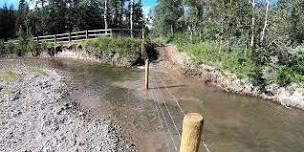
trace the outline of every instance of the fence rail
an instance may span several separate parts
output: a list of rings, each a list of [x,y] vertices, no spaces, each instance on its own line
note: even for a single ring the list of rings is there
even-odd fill
[[[112,37],[113,33],[120,33],[118,34],[124,33],[124,35],[129,35],[130,31],[130,29],[125,29],[122,28],[118,29],[96,29],[90,30],[78,31],[66,33],[62,33],[58,34],[50,35],[37,36],[32,38],[34,41],[41,42],[69,42],[77,40],[82,40],[96,38],[102,36],[108,36]],[[10,43],[14,44],[18,44],[19,40],[10,40],[6,42],[4,42],[4,44],[8,44]],[[140,33],[141,30],[135,29],[132,31]]]

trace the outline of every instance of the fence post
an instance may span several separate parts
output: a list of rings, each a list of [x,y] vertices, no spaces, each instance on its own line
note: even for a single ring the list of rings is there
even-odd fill
[[[203,126],[203,116],[199,115],[201,114],[194,113],[190,113],[186,115],[185,116],[183,120],[183,130],[181,139],[180,152],[198,152],[199,147],[200,143],[201,134]]]
[[[69,42],[71,42],[71,32],[69,32]]]
[[[36,39],[37,41],[39,44],[39,37],[38,35]]]
[[[149,60],[150,59],[146,58],[145,63],[145,90],[147,91],[149,88]]]
[[[88,39],[88,30],[86,30],[86,39]]]
[[[56,35],[55,33],[54,35],[54,42],[56,43],[57,42]]]

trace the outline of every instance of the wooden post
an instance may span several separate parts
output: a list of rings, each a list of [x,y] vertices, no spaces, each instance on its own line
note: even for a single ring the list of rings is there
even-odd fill
[[[89,37],[88,34],[88,30],[86,30],[86,39],[90,38]]]
[[[36,39],[37,41],[39,44],[39,37],[38,35]]]
[[[56,35],[55,33],[54,38],[54,42],[56,43],[57,42]]]
[[[148,90],[149,88],[149,61],[148,57],[145,61],[145,90]]]
[[[200,143],[201,134],[203,123],[203,118],[200,114],[194,113],[189,113],[184,117],[183,124],[183,130],[182,135],[180,148],[180,152],[198,152],[199,147]]]
[[[71,32],[69,32],[69,42],[71,42]]]

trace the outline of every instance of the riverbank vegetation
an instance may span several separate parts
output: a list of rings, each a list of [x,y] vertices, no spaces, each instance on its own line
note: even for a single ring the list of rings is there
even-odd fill
[[[54,46],[54,43],[49,43],[45,42],[39,43],[36,41],[34,41],[30,39],[28,40],[23,40],[19,42],[21,43],[16,44],[12,43],[4,44],[4,43],[2,40],[0,43],[0,57],[1,55],[3,56],[11,54],[15,54],[18,56],[22,56],[26,53],[30,52],[34,57],[39,56],[42,51],[52,47]]]
[[[155,12],[153,31],[152,35],[161,43],[170,43],[174,44],[178,47],[179,51],[186,52],[191,58],[190,64],[204,64],[217,66],[221,70],[226,70],[235,74],[240,78],[256,86],[263,87],[269,84],[275,83],[282,87],[293,83],[304,86],[304,49],[303,44],[304,36],[304,16],[302,0],[256,1],[218,1],[200,1],[180,0],[174,1],[158,0]]]
[[[144,45],[145,48],[145,44],[143,44],[141,39],[128,37],[116,37],[112,38],[108,37],[100,37],[100,38],[89,40],[84,41],[84,43],[85,47],[89,48],[88,50],[90,54],[92,54],[96,56],[100,56],[104,54],[108,55],[117,53],[123,57],[130,60],[134,60],[138,59],[141,55],[142,45]]]

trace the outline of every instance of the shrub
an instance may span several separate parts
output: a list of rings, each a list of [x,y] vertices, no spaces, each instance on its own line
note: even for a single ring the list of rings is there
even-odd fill
[[[3,54],[5,54],[6,50],[5,51],[5,46],[4,41],[0,41],[0,55]]]
[[[5,52],[6,54],[11,53],[16,53],[17,49],[17,46],[16,45],[12,43],[8,43],[5,47]]]
[[[263,76],[263,67],[258,66],[254,66],[256,67],[253,67],[252,72],[248,74],[248,76],[250,80],[251,83],[255,86],[259,86],[263,88],[266,86],[266,81],[264,77]]]
[[[281,86],[283,86],[281,87],[285,86],[291,82],[292,82],[293,73],[288,67],[284,66],[279,66],[278,70],[276,71],[275,80],[276,78],[276,83]]]
[[[141,52],[141,47],[142,41],[141,39],[126,37],[119,37],[113,38],[105,37],[101,37],[97,39],[84,41],[84,45],[87,47],[92,47],[95,49],[89,49],[90,53],[97,55],[101,55],[103,54],[110,55],[116,53],[118,53],[124,57],[131,60],[137,59],[140,56]]]
[[[41,51],[41,47],[39,43],[35,41],[31,40],[30,40],[27,45],[27,50],[28,52],[32,52],[32,55],[35,57],[40,55]]]

